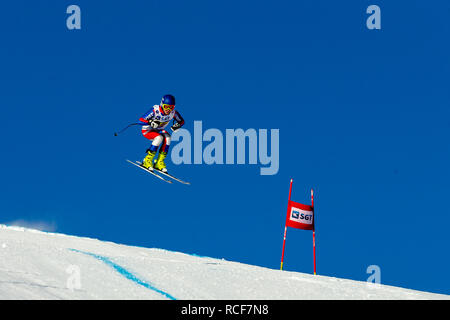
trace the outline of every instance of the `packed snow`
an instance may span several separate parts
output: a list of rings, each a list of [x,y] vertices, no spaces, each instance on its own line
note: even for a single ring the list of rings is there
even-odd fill
[[[449,295],[442,295],[371,283],[293,272],[276,270],[208,257],[204,257],[159,249],[128,246],[99,240],[38,231],[30,229],[0,225],[0,299],[125,299],[192,300],[269,300],[287,299],[291,300],[318,299],[448,299]]]

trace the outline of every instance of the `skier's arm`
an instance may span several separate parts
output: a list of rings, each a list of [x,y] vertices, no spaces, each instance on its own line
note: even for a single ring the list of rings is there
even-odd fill
[[[178,112],[179,111],[175,111],[174,118],[174,123],[171,128],[173,132],[174,131],[175,131],[182,127],[184,124],[185,123],[183,118],[182,117]]]
[[[146,123],[148,123],[154,118],[154,114],[153,110],[154,109],[150,110],[144,114],[144,115],[140,117],[139,121]]]

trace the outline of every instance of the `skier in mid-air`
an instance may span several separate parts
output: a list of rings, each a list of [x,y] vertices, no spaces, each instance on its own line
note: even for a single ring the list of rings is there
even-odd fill
[[[172,127],[171,125],[172,132],[180,128],[184,125],[184,120],[177,110],[175,110],[175,99],[173,95],[168,94],[164,95],[159,105],[155,105],[138,120],[143,122],[142,131],[143,136],[152,141],[151,145],[146,151],[147,154],[143,160],[142,165],[145,168],[151,171],[154,169],[167,173],[167,168],[164,161],[168,153],[171,140],[171,136],[169,132],[165,130],[170,121],[174,120]],[[159,153],[157,159],[154,161],[155,156],[159,149]]]

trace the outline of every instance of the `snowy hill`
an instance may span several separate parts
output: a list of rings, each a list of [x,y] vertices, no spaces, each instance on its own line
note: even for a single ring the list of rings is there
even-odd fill
[[[171,299],[175,300],[200,299],[210,300],[223,299],[238,300],[275,299],[450,299],[448,295],[441,295],[363,282],[277,270],[206,257],[202,257],[164,250],[128,246],[91,239],[44,232],[18,227],[8,227],[0,224],[0,299]]]

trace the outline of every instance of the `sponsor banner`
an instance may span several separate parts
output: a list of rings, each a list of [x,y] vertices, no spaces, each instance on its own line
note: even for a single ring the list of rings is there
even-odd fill
[[[301,204],[293,201],[289,201],[288,208],[286,226],[306,230],[314,230],[314,211],[312,206]]]

